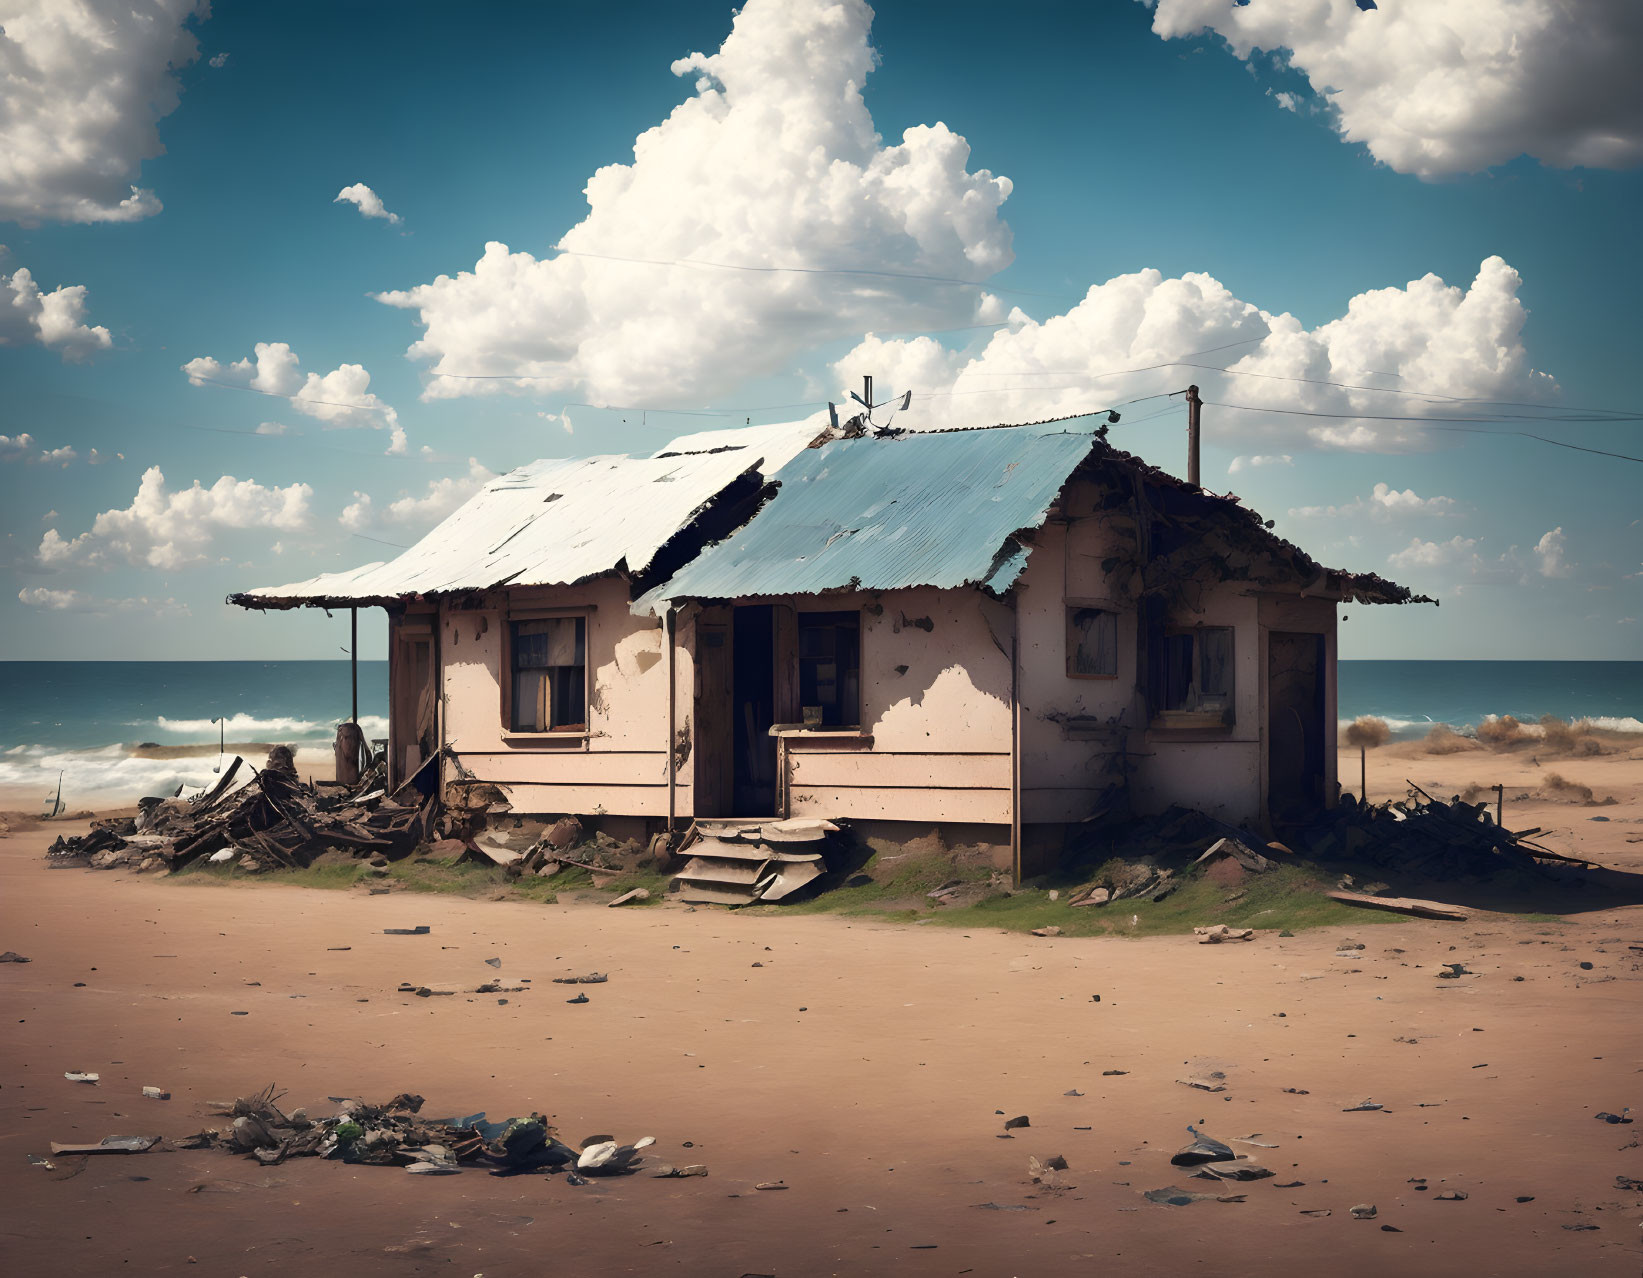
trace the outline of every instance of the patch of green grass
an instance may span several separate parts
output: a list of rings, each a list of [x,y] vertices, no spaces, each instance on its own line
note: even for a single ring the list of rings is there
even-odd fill
[[[216,865],[200,860],[171,876],[167,881],[188,885],[245,886],[275,885],[327,889],[349,889],[363,883],[383,883],[401,891],[538,902],[545,904],[555,903],[561,893],[587,892],[613,896],[642,886],[651,893],[650,901],[635,904],[648,905],[659,903],[667,887],[667,877],[649,869],[620,874],[600,888],[595,888],[590,871],[570,866],[550,878],[529,877],[509,878],[501,867],[460,858],[439,858],[415,855],[390,864],[386,876],[369,872],[364,861],[324,858],[305,869],[274,869],[247,875],[234,862]]]
[[[1198,874],[1180,874],[1176,890],[1161,901],[1123,900],[1103,906],[1071,907],[1071,884],[1059,885],[1061,899],[1050,901],[1048,885],[994,892],[968,905],[936,906],[923,895],[951,879],[986,880],[991,872],[985,867],[957,868],[945,857],[930,857],[892,870],[886,878],[856,887],[840,887],[795,904],[752,907],[759,912],[821,914],[832,913],[961,928],[989,928],[1025,932],[1054,924],[1067,936],[1133,935],[1138,936],[1190,933],[1194,927],[1211,925],[1297,931],[1320,927],[1358,928],[1396,921],[1395,917],[1349,906],[1323,897],[1321,890],[1332,885],[1327,876],[1303,866],[1280,866],[1265,874],[1248,876],[1237,890],[1229,890]],[[877,867],[876,857],[865,867],[871,874]]]

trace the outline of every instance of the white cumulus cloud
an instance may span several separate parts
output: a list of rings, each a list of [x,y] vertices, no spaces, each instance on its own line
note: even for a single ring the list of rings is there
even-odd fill
[[[334,199],[333,203],[347,202],[354,205],[365,218],[386,220],[390,225],[399,225],[402,221],[400,216],[388,210],[377,193],[364,183],[356,183],[342,189]]]
[[[225,366],[212,357],[196,357],[181,367],[193,386],[224,384],[287,398],[297,411],[321,421],[327,429],[397,429],[397,412],[369,390],[371,375],[361,364],[344,364],[324,375],[300,372],[298,357],[287,342],[255,343],[253,356]],[[284,427],[277,431],[258,428],[258,433],[284,433]]]
[[[1293,457],[1287,454],[1236,455],[1228,465],[1228,474],[1237,474],[1244,470],[1279,466],[1292,467],[1294,463]]]
[[[1352,518],[1365,517],[1388,521],[1408,516],[1451,516],[1458,512],[1458,502],[1447,496],[1420,497],[1413,489],[1398,490],[1383,482],[1377,482],[1368,497],[1360,497],[1349,503],[1337,506],[1315,506],[1292,508],[1288,512],[1291,517],[1306,518]]]
[[[1153,31],[1165,38],[1191,37],[1210,30],[1224,39],[1236,56],[1254,65],[1259,52],[1274,54],[1309,81],[1345,141],[1364,144],[1376,159],[1398,171],[1433,178],[1488,168],[1527,154],[1555,167],[1629,168],[1643,162],[1643,96],[1636,88],[1637,67],[1643,59],[1643,7],[1634,0],[1387,0],[1366,11],[1348,0],[1142,0],[1154,6]]]
[[[85,324],[87,289],[84,285],[63,285],[44,293],[28,269],[20,265],[8,273],[2,268],[8,251],[0,244],[0,346],[37,343],[59,352],[65,362],[83,360],[98,351],[110,348],[113,342],[107,328]],[[0,103],[0,119],[5,108]]]
[[[1560,578],[1572,575],[1573,565],[1567,561],[1567,545],[1563,528],[1559,526],[1543,534],[1534,548],[1538,570],[1543,577]]]
[[[222,531],[265,528],[293,531],[307,527],[313,488],[302,482],[279,488],[224,475],[208,488],[197,481],[188,489],[170,490],[159,467],[146,469],[131,505],[98,513],[90,530],[67,540],[54,529],[47,530],[37,552],[39,565],[50,569],[73,565],[112,566],[120,563],[171,570],[204,558],[215,537]]]
[[[134,221],[155,214],[163,207],[153,192],[136,186],[143,160],[163,153],[156,124],[180,103],[179,71],[199,55],[189,23],[209,13],[209,0],[5,0],[0,6],[0,219],[32,225],[45,221],[81,223]]]
[[[748,0],[719,51],[680,58],[672,70],[695,81],[693,95],[635,141],[633,162],[602,167],[585,186],[589,214],[558,241],[562,255],[543,259],[492,241],[473,268],[378,297],[386,304],[414,311],[425,332],[408,354],[431,365],[428,398],[504,392],[577,393],[612,404],[705,397],[788,366],[796,353],[876,327],[924,329],[997,319],[996,301],[973,287],[889,276],[933,276],[980,282],[1011,262],[1010,231],[998,214],[1011,189],[1008,179],[969,169],[969,144],[942,124],[912,126],[889,146],[877,133],[861,93],[875,56],[867,38],[873,13],[862,0]]]
[[[75,589],[57,589],[45,587],[28,587],[19,591],[17,598],[27,606],[48,611],[102,614],[113,612],[145,612],[157,616],[190,616],[190,609],[173,598],[153,599],[147,597],[111,598],[91,596]]]
[[[496,475],[474,458],[470,457],[466,475],[441,478],[430,482],[421,496],[403,496],[389,504],[384,517],[389,521],[403,525],[431,525],[451,514]]]
[[[1557,392],[1554,380],[1531,369],[1520,335],[1527,313],[1517,296],[1521,278],[1503,259],[1490,257],[1466,289],[1433,276],[1351,297],[1342,316],[1310,330],[1289,313],[1271,313],[1235,296],[1213,277],[1197,272],[1170,279],[1150,268],[1098,284],[1071,310],[1039,322],[1019,311],[973,355],[950,350],[932,338],[884,339],[871,334],[832,366],[837,386],[854,387],[869,372],[884,391],[914,390],[913,404],[894,424],[918,429],[1037,420],[1119,406],[1132,425],[1153,413],[1182,412],[1178,398],[1125,407],[1128,401],[1180,391],[1190,380],[1201,387],[1206,434],[1223,445],[1380,451],[1427,448],[1440,438],[1413,422],[1373,420],[1378,417],[1465,415],[1469,399],[1547,400]]]

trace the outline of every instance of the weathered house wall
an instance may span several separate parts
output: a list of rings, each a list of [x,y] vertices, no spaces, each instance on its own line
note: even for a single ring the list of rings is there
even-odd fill
[[[665,634],[660,620],[632,616],[626,582],[612,575],[573,587],[521,589],[486,593],[480,607],[459,607],[448,602],[440,609],[440,644],[445,710],[445,741],[466,775],[507,787],[518,812],[667,817],[668,683]],[[588,720],[585,732],[522,734],[509,732],[502,698],[509,613],[547,610],[585,614],[588,676]],[[678,654],[679,723],[688,722],[690,662],[687,652]],[[681,812],[689,813],[688,775],[683,775],[677,800]],[[460,774],[447,767],[447,779]]]

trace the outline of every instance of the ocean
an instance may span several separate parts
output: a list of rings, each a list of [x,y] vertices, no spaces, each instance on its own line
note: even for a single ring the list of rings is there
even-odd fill
[[[0,662],[0,784],[20,803],[52,795],[61,776],[65,802],[77,808],[209,784],[219,762],[215,750],[182,758],[143,758],[131,752],[142,743],[171,746],[243,741],[280,741],[299,746],[299,754],[328,750],[336,725],[350,713],[349,662],[341,660],[240,662]],[[1358,661],[1340,662],[1338,709],[1343,722],[1365,714],[1385,718],[1398,738],[1422,735],[1437,722],[1465,732],[1489,716],[1584,718],[1611,730],[1643,733],[1643,661]],[[368,739],[387,735],[387,662],[359,663],[359,717]]]

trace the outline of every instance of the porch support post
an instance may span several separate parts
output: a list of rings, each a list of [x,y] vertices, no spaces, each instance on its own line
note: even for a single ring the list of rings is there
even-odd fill
[[[676,746],[677,720],[676,689],[676,608],[670,603],[664,613],[664,624],[666,635],[668,673],[667,677],[668,721],[666,752],[668,807],[668,833],[670,841],[676,827],[676,788],[678,764]]]
[[[1011,766],[1010,811],[1012,863],[1012,884],[1018,888],[1022,882],[1023,859],[1022,832],[1021,706],[1020,649],[1020,611],[1021,595],[1018,587],[1012,606],[1011,683],[1011,743],[1010,754]]]

